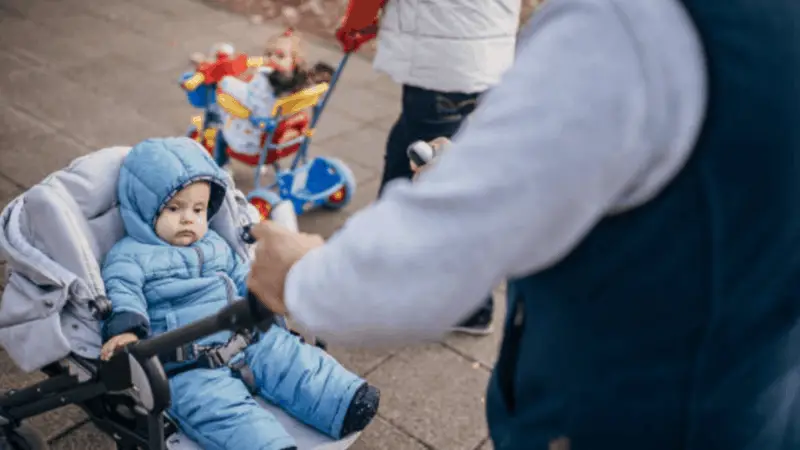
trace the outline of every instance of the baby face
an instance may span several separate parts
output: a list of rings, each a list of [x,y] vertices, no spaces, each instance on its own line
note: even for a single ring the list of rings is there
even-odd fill
[[[166,205],[160,214],[156,222],[155,229],[157,235],[169,244],[177,246],[187,246],[192,244],[203,237],[208,229],[208,208],[210,197],[210,185],[206,182],[196,182],[179,191]]]
[[[269,60],[269,66],[281,72],[290,72],[294,69],[296,53],[296,44],[293,37],[281,36],[269,45],[265,53]]]

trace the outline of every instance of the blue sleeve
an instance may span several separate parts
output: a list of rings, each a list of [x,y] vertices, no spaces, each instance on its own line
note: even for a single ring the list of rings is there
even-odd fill
[[[111,303],[112,309],[110,317],[104,322],[102,332],[104,341],[121,333],[132,332],[142,339],[149,335],[150,325],[147,310],[147,303],[144,297],[143,286],[145,278],[143,268],[135,261],[128,256],[116,255],[112,252],[105,261],[102,273],[107,296]]]
[[[236,285],[237,289],[237,295],[240,297],[245,297],[247,290],[246,282],[250,269],[250,263],[242,258],[234,251],[232,250],[230,264],[231,269],[229,273],[230,276]]]

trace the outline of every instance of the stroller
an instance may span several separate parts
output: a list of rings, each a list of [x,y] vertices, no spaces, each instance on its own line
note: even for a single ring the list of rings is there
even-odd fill
[[[150,449],[195,450],[201,448],[181,432],[166,412],[170,405],[170,391],[167,377],[157,355],[225,329],[237,332],[262,331],[281,323],[252,296],[230,304],[214,315],[169,332],[132,344],[105,362],[99,360],[101,345],[100,322],[111,311],[100,274],[99,261],[124,234],[116,196],[119,168],[130,147],[110,147],[76,159],[66,168],[56,172],[11,202],[0,214],[0,250],[7,263],[7,283],[0,307],[0,342],[16,365],[26,372],[41,370],[49,377],[33,386],[0,394],[0,449],[36,450],[49,448],[43,437],[22,420],[70,404],[81,406],[98,429],[113,437],[119,450]],[[247,227],[261,218],[239,190],[230,189],[221,208],[209,224],[243,257],[250,260],[252,249]],[[270,410],[297,442],[298,449],[338,450],[347,448],[359,437],[357,433],[335,441],[292,418],[276,406],[259,399],[264,408]],[[296,226],[292,205],[277,206],[271,216],[289,227]],[[227,364],[222,351],[212,355]]]

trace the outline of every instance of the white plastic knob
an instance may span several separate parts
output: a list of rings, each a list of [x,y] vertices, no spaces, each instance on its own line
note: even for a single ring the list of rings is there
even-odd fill
[[[416,154],[423,164],[427,164],[434,158],[435,154],[433,147],[425,141],[416,141],[411,144],[408,148],[407,152],[411,160],[415,159],[412,154]]]

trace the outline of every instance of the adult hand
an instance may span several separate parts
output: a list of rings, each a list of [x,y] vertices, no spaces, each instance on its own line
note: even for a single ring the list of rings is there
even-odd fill
[[[410,161],[410,167],[414,174],[413,178],[416,179],[418,175],[431,166],[432,166],[438,156],[439,156],[450,146],[451,142],[448,138],[443,137],[439,137],[427,142],[434,151],[434,158],[430,161],[422,166],[418,166],[412,161]]]
[[[359,30],[347,29],[343,27],[338,28],[336,32],[336,37],[345,53],[355,52],[364,44],[375,38],[377,35],[378,25],[377,20],[374,23],[363,29]]]
[[[248,289],[266,306],[276,314],[285,315],[287,311],[284,302],[284,286],[287,275],[292,266],[310,251],[323,245],[324,241],[321,236],[294,232],[272,221],[264,221],[251,228],[250,233],[256,240],[255,255],[247,282]]]
[[[376,37],[378,29],[379,17],[379,12],[387,0],[350,0],[345,13],[336,32],[336,38],[340,43],[344,52],[348,53],[357,51],[363,44]]]

